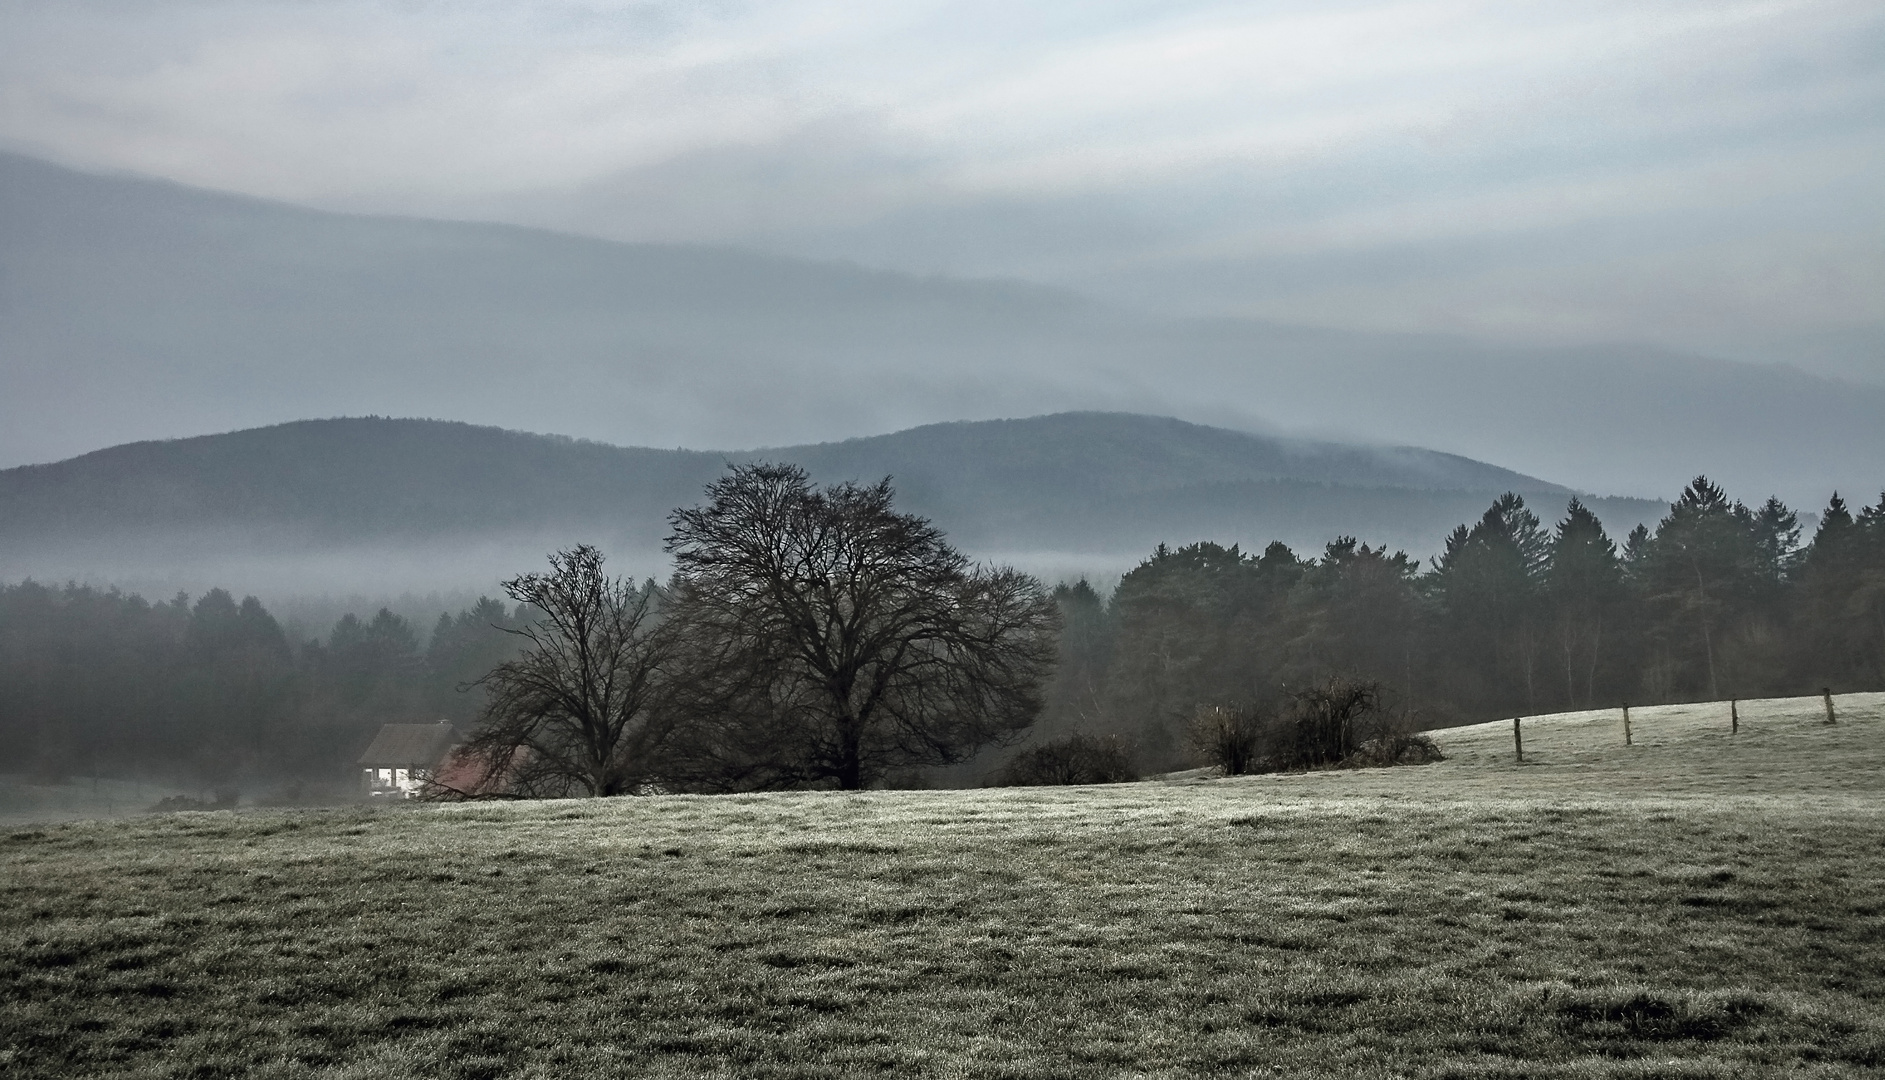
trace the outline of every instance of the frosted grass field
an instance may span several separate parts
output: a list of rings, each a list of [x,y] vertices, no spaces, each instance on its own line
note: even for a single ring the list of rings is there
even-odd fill
[[[808,794],[175,815],[11,829],[0,841],[0,1066],[10,1076],[498,1077],[503,1076],[1240,1076],[1677,1077],[1878,1075],[1885,1054],[1885,695],[1846,695],[1829,727],[1815,698],[1743,703],[1741,733],[1729,736],[1726,705],[1633,709],[1634,746],[1625,748],[1617,711],[1526,719],[1526,765],[1512,762],[1510,721],[1435,733],[1451,760],[1426,767],[1058,789]]]

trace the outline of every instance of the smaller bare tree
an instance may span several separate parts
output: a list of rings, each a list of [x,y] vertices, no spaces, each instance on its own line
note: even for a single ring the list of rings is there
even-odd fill
[[[1202,705],[1195,710],[1188,725],[1193,748],[1212,764],[1220,766],[1226,776],[1244,775],[1258,767],[1265,731],[1261,713],[1253,706]]]
[[[1013,756],[991,780],[991,786],[1083,785],[1128,782],[1139,777],[1124,740],[1117,735],[1092,735],[1076,732],[1022,751]]]
[[[478,727],[461,754],[482,766],[481,787],[498,780],[511,793],[532,797],[607,796],[633,793],[656,779],[655,760],[674,724],[665,705],[667,667],[674,650],[654,611],[656,597],[652,583],[642,588],[603,573],[604,556],[594,547],[583,545],[550,556],[551,572],[526,574],[502,583],[506,593],[535,614],[521,629],[506,630],[528,641],[524,654],[495,668],[479,682],[490,694]]]
[[[1379,683],[1334,676],[1292,694],[1293,744],[1287,751],[1285,767],[1302,768],[1336,764],[1349,757],[1366,738],[1359,723],[1377,708],[1381,701]]]

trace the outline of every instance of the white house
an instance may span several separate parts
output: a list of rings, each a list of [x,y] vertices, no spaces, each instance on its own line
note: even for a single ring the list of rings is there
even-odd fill
[[[462,738],[447,720],[427,724],[385,724],[357,763],[362,769],[364,789],[369,796],[395,798],[411,798],[417,795],[445,763],[452,750]]]

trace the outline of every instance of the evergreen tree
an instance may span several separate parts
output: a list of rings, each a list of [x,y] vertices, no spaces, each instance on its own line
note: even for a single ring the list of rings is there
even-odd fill
[[[1800,596],[1793,606],[1796,637],[1809,645],[1801,669],[1815,683],[1853,686],[1878,684],[1885,676],[1885,494],[1876,506],[1863,508],[1856,518],[1836,493],[1823,514],[1812,542],[1800,560]]]
[[[1286,651],[1278,666],[1281,686],[1295,691],[1336,678],[1380,684],[1413,697],[1417,674],[1424,666],[1420,640],[1424,613],[1418,588],[1419,564],[1402,552],[1370,547],[1351,537],[1341,537],[1326,546],[1323,557],[1305,571],[1291,597]]]
[[[474,684],[499,665],[516,657],[522,646],[516,632],[534,617],[523,607],[513,614],[502,601],[482,596],[474,606],[455,615],[441,613],[425,652],[425,701],[428,712],[465,726],[477,720],[486,698],[485,689]]]
[[[1432,587],[1445,621],[1444,633],[1464,704],[1503,711],[1520,705],[1535,710],[1544,633],[1541,593],[1552,542],[1520,496],[1508,492],[1493,503],[1474,526],[1456,528],[1436,566]]]
[[[1759,553],[1759,576],[1770,597],[1777,596],[1778,590],[1795,577],[1802,557],[1800,546],[1801,529],[1797,515],[1776,497],[1770,497],[1753,515],[1752,522],[1755,542]]]
[[[285,715],[294,672],[291,652],[281,627],[253,595],[237,604],[226,590],[212,589],[193,606],[185,635],[188,665],[176,684],[184,741],[194,747],[193,762],[197,780],[206,785],[226,783],[245,765],[256,765],[269,751]]]
[[[1727,632],[1743,619],[1762,592],[1764,557],[1756,515],[1738,502],[1731,502],[1722,489],[1699,475],[1680,495],[1644,550],[1641,584],[1657,634],[1672,665],[1675,683],[1663,691],[1704,693],[1711,699],[1721,698],[1727,685],[1740,692],[1723,650]]]
[[[1084,577],[1072,585],[1060,583],[1051,594],[1060,615],[1062,629],[1055,672],[1047,690],[1047,704],[1037,728],[1036,741],[1075,731],[1096,731],[1108,726],[1103,693],[1112,642],[1112,626],[1105,602]]]
[[[1590,708],[1595,704],[1597,678],[1604,651],[1606,627],[1616,637],[1615,612],[1623,597],[1623,568],[1616,549],[1597,517],[1574,497],[1553,535],[1544,580],[1555,640],[1562,663],[1566,691],[1565,706]]]
[[[1174,549],[1161,543],[1149,558],[1122,578],[1111,604],[1114,661],[1106,681],[1104,715],[1107,729],[1133,738],[1146,762],[1156,768],[1180,765],[1186,742],[1186,725],[1197,706],[1246,702],[1268,694],[1279,675],[1277,627],[1291,590],[1302,577],[1305,567],[1285,545],[1272,543],[1262,556],[1248,556],[1238,546],[1201,542]]]
[[[1864,510],[1856,523],[1859,534],[1856,581],[1847,605],[1848,619],[1846,623],[1859,659],[1858,679],[1871,686],[1885,685],[1885,493],[1881,493],[1878,503]]]

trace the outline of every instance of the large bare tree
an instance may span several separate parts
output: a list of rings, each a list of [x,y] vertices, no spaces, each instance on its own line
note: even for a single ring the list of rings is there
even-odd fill
[[[506,593],[533,614],[520,629],[510,629],[528,644],[522,655],[495,668],[479,682],[489,691],[481,721],[464,751],[483,766],[486,782],[500,778],[511,792],[534,796],[607,796],[633,793],[655,778],[655,759],[673,726],[673,715],[665,706],[673,648],[654,611],[655,591],[604,574],[604,556],[585,544],[550,556],[551,572],[526,574],[503,583]]]
[[[857,790],[898,769],[951,763],[1022,733],[1040,712],[1042,683],[1053,665],[1059,613],[1036,579],[1013,570],[975,568],[927,520],[894,511],[890,481],[814,488],[804,470],[788,464],[740,465],[708,488],[706,504],[674,513],[668,548],[676,560],[672,613],[687,643],[695,745],[721,787],[759,787],[822,784]]]

